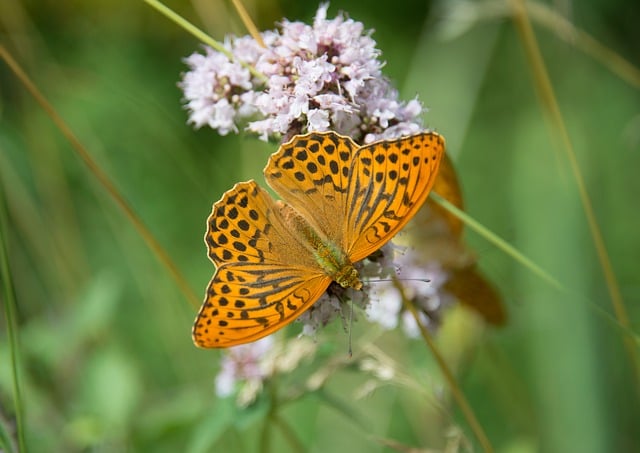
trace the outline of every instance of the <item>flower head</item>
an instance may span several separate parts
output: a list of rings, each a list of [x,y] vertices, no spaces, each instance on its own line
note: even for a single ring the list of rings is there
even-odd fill
[[[217,130],[222,136],[232,131],[239,132],[236,124],[240,119],[249,117],[256,112],[251,72],[238,63],[229,60],[227,56],[210,48],[205,48],[206,55],[195,53],[188,57],[185,61],[191,70],[185,74],[179,86],[183,89],[187,108],[191,113],[188,121],[198,128],[206,125]],[[226,41],[226,47],[230,47],[230,41]]]
[[[236,394],[238,406],[247,406],[253,402],[262,389],[264,382],[277,374],[288,373],[294,369],[304,360],[311,358],[315,354],[316,346],[311,340],[303,338],[290,341],[286,343],[279,341],[273,336],[267,336],[255,342],[225,349],[221,365],[221,369],[215,380],[216,393],[220,397],[227,397]]]
[[[416,337],[418,333],[417,326],[411,314],[403,309],[402,295],[397,285],[402,285],[402,291],[405,297],[418,306],[423,324],[429,327],[433,325],[433,320],[438,318],[438,314],[448,296],[442,292],[442,285],[447,281],[447,274],[436,261],[425,262],[420,255],[410,248],[395,247],[393,251],[395,257],[394,264],[397,281],[383,281],[376,285],[369,296],[370,300],[366,308],[367,319],[377,323],[386,329],[394,329],[400,324],[410,337]]]
[[[286,140],[294,135],[307,132],[332,130],[350,136],[360,143],[411,134],[421,130],[419,118],[422,112],[422,105],[415,99],[407,103],[399,101],[397,92],[382,74],[381,52],[363,24],[341,15],[327,20],[328,3],[319,7],[312,26],[301,22],[284,20],[278,30],[263,32],[261,36],[267,47],[261,47],[250,37],[227,37],[225,46],[233,56],[233,62],[225,55],[210,48],[205,48],[205,55],[196,53],[185,60],[190,68],[179,85],[183,90],[190,122],[198,128],[207,125],[224,135],[232,131],[237,133],[242,126],[265,140],[276,138]],[[255,78],[240,62],[251,65],[264,76],[264,80]]]
[[[248,385],[257,391],[261,388],[262,381],[268,375],[268,371],[263,360],[264,355],[274,346],[274,338],[271,336],[267,336],[253,343],[241,345],[227,349],[224,357],[221,363],[221,369],[216,378],[215,383],[217,396],[224,397],[229,396],[233,394],[239,381],[244,381],[251,384]]]

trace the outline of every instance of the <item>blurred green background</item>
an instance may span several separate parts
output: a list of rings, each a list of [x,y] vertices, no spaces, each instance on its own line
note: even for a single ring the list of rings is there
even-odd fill
[[[640,448],[640,388],[619,326],[603,313],[612,313],[611,303],[570,167],[543,114],[521,40],[509,15],[509,2],[368,2],[332,1],[328,18],[342,10],[372,30],[387,63],[385,70],[407,100],[417,95],[430,108],[424,123],[445,135],[463,186],[467,211],[493,232],[506,239],[572,291],[560,293],[477,234],[466,233],[484,271],[500,289],[511,317],[503,329],[467,329],[453,320],[438,339],[494,448],[503,452],[575,452],[636,451]],[[60,132],[3,62],[0,71],[0,189],[8,220],[1,232],[8,247],[11,276],[16,292],[26,436],[29,451],[256,451],[264,441],[265,405],[242,411],[215,396],[213,383],[221,354],[194,348],[189,335],[195,310]],[[29,0],[0,2],[1,43],[13,54],[168,252],[195,292],[200,296],[213,272],[202,239],[211,204],[238,180],[261,178],[260,171],[275,146],[244,136],[221,137],[209,129],[194,131],[187,124],[177,83],[186,67],[181,60],[201,47],[199,42],[142,2]],[[638,259],[640,255],[640,177],[640,84],[637,72],[626,78],[615,72],[616,58],[598,59],[586,37],[567,38],[567,28],[550,27],[542,14],[532,19],[635,333],[640,330]],[[307,451],[394,451],[376,440],[381,437],[424,449],[481,450],[463,418],[451,400],[425,345],[390,332],[375,341],[425,393],[393,380],[363,399],[353,395],[372,376],[348,366],[330,377],[325,390],[349,409],[312,394],[279,409]],[[547,7],[635,66],[640,67],[640,3],[593,0],[584,2],[550,2]],[[170,1],[167,5],[219,40],[227,33],[246,34],[227,1]],[[318,5],[312,2],[270,1],[244,2],[260,29],[272,29],[280,18],[310,22]],[[0,424],[10,436],[15,428],[10,354],[4,312],[0,332]],[[345,336],[337,326],[319,340],[335,344],[332,355],[344,357]],[[274,427],[271,451],[288,451],[291,443]],[[362,336],[370,326],[364,320],[355,325],[354,337]]]

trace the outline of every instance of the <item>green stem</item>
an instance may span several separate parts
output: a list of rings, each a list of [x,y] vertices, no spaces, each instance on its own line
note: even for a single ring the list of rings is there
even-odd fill
[[[507,254],[557,289],[561,290],[565,290],[562,284],[529,258],[524,255],[514,247],[492,232],[477,221],[435,192],[431,192],[430,196],[435,202],[464,222],[466,225],[502,250]]]
[[[489,440],[457,382],[456,378],[444,359],[431,336],[420,320],[419,314],[415,306],[406,296],[401,283],[394,277],[394,284],[400,293],[404,305],[414,318],[419,329],[422,337],[436,360],[453,397],[457,403],[484,451],[487,453],[493,452],[493,448]]]
[[[532,1],[526,3],[526,9],[535,23],[545,27],[556,34],[556,36],[583,51],[589,56],[602,64],[605,68],[636,88],[640,88],[640,70],[613,50],[607,47],[576,26],[556,11],[553,5],[548,5],[541,2]]]
[[[19,374],[20,366],[20,360],[18,334],[16,315],[16,297],[11,274],[9,259],[9,250],[8,223],[5,199],[3,194],[0,193],[0,275],[3,283],[4,305],[12,368],[12,377],[14,404],[18,443],[18,451],[23,452],[27,451],[25,442],[24,427],[24,410],[22,402],[21,383]]]
[[[236,62],[248,70],[255,77],[264,82],[268,81],[267,77],[252,66],[246,62],[236,59],[234,55],[220,43],[195,26],[166,6],[157,0],[143,0],[152,7],[201,41],[219,52],[224,54],[230,60]]]
[[[538,265],[511,245],[485,227],[477,221],[435,192],[431,192],[430,197],[439,205],[460,219],[470,228],[502,250],[511,257],[555,288],[565,294],[576,296],[581,299],[585,299],[584,296],[568,289]],[[619,320],[592,301],[588,301],[593,309],[601,316],[626,335],[633,345],[635,341],[636,347],[640,344],[640,337],[628,326],[623,325]]]
[[[532,27],[528,18],[526,6],[523,0],[511,0],[513,19],[534,77],[534,81],[543,111],[553,132],[560,138],[574,177],[587,222],[606,283],[616,318],[621,326],[626,329],[630,328],[629,318],[603,237],[594,212],[584,179],[582,175],[572,143],[556,98],[552,84]],[[631,338],[624,336],[624,343],[635,373],[636,381],[636,390],[640,396],[640,358]]]
[[[270,453],[271,433],[271,422],[272,420],[270,416],[266,416],[264,420],[262,429],[260,437],[258,449],[260,453]]]
[[[276,414],[274,414],[273,419],[274,423],[279,427],[284,437],[288,442],[291,448],[291,451],[303,453],[307,450],[294,431],[290,425],[286,421]]]

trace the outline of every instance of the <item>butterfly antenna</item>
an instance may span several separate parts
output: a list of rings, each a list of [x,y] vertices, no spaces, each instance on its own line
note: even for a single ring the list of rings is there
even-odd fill
[[[366,282],[370,283],[391,282],[397,281],[401,282],[410,281],[415,281],[425,283],[430,283],[431,281],[430,279],[424,278],[397,278],[393,279],[371,279]]]

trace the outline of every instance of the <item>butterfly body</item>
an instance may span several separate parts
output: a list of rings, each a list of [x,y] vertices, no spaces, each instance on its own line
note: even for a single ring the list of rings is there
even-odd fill
[[[357,271],[344,251],[330,239],[320,233],[315,229],[298,213],[290,206],[278,200],[277,204],[280,208],[286,221],[294,232],[293,236],[300,237],[306,241],[306,245],[309,251],[313,256],[318,264],[330,278],[344,288],[350,287],[355,289],[360,290],[363,286]]]
[[[205,300],[193,326],[193,340],[197,346],[206,348],[227,347],[254,341],[279,329],[294,320],[313,305],[334,281],[344,288],[362,289],[362,281],[353,264],[376,252],[402,228],[423,204],[433,184],[444,150],[444,139],[436,133],[427,132],[395,140],[382,141],[360,147],[349,138],[331,132],[297,135],[272,155],[264,171],[266,180],[284,201],[276,201],[253,181],[238,183],[214,204],[205,239],[210,257],[217,269],[207,289]]]
[[[313,254],[318,264],[330,278],[344,288],[350,287],[355,289],[360,290],[363,286],[358,273],[346,254],[335,244],[331,240],[319,238],[311,228],[305,233],[309,239],[313,249]]]

